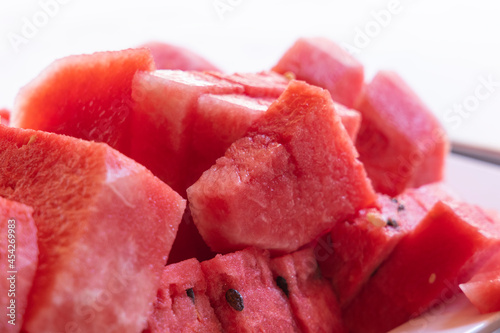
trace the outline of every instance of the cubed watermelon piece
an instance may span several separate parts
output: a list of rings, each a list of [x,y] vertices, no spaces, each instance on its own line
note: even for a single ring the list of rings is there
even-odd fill
[[[459,196],[449,187],[445,184],[441,182],[438,182],[429,184],[416,188],[407,190],[405,193],[413,198],[419,202],[426,210],[430,210],[438,201],[443,201],[443,202],[452,204],[460,200]]]
[[[487,313],[500,311],[500,250],[490,258],[486,264],[467,282],[463,284],[460,284],[460,288],[475,307],[482,313]]]
[[[362,117],[360,112],[353,109],[350,109],[339,103],[334,102],[335,108],[338,115],[340,116],[342,123],[353,142],[356,142],[357,136],[361,125]]]
[[[354,215],[359,209],[372,205],[376,199],[362,164],[356,159],[357,153],[350,138],[336,113],[329,92],[299,81],[293,81],[281,96],[249,130],[247,136],[233,143],[224,156],[193,185],[187,191],[194,220],[201,234],[213,251],[228,252],[252,246],[271,250],[275,254],[283,254],[291,252],[311,241],[319,235],[333,227],[335,223]]]
[[[10,111],[7,109],[0,109],[0,124],[4,125],[9,126],[10,120]]]
[[[377,203],[381,208],[362,210],[356,218],[337,223],[331,231],[317,245],[317,257],[324,275],[330,279],[342,307],[347,306],[377,269],[390,255],[403,236],[407,234],[425,215],[427,211],[422,208],[419,203],[410,197],[405,195],[392,199],[384,195],[379,195]]]
[[[275,72],[269,71],[263,71],[265,72],[253,73],[246,73],[224,74],[215,72],[208,73],[218,78],[227,80],[234,83],[242,85],[244,88],[244,93],[249,96],[254,97],[259,97],[278,98],[285,90],[290,80],[284,76]]]
[[[160,276],[166,261],[185,207],[185,201],[142,166],[106,145],[39,131],[25,130],[0,126],[0,195],[33,207],[33,215],[38,231],[39,263],[28,302],[23,329],[30,332],[58,332],[73,331],[96,332],[139,332],[146,323],[158,288]]]
[[[24,315],[28,300],[28,295],[32,285],[38,262],[37,229],[32,216],[33,210],[31,207],[12,201],[0,197],[0,271],[2,275],[2,279],[0,279],[0,305],[4,314],[0,324],[0,331],[6,333],[18,333],[23,323]]]
[[[375,189],[379,192],[393,196],[403,192],[406,188],[415,187],[442,180],[444,171],[445,158],[448,152],[448,141],[442,127],[437,119],[405,82],[396,73],[388,71],[380,71],[366,87],[360,102],[356,107],[362,114],[362,122],[356,143],[360,156]]]
[[[340,309],[336,296],[329,281],[323,277],[317,262],[315,258],[313,248],[310,247],[278,258],[272,259],[271,264],[271,268],[275,281],[285,294],[289,301],[298,326],[303,333],[339,333],[344,332]]]
[[[500,234],[498,226],[486,217],[483,212],[468,204],[452,205],[439,201],[413,230],[399,242],[392,254],[378,270],[344,312],[345,322],[351,333],[379,333],[386,332],[429,309],[449,299],[457,292],[459,284],[477,270],[479,262],[498,249]]]
[[[223,255],[217,255],[214,259],[200,263],[207,282],[207,294],[218,318],[221,323],[224,332],[299,332],[289,304],[283,292],[276,286],[269,266],[270,262],[268,253],[250,248],[239,252]]]
[[[283,56],[272,70],[282,74],[289,72],[293,73],[297,79],[302,80],[314,85],[327,89],[331,94],[333,100],[345,105],[350,108],[354,107],[356,102],[360,95],[363,88],[364,80],[364,70],[362,65],[346,51],[330,40],[323,38],[300,38],[295,43]]]
[[[243,93],[243,87],[201,72],[192,72],[161,70],[152,73],[142,72],[137,74],[133,83],[133,97],[135,104],[132,114],[132,134],[131,157],[148,168],[158,177],[182,195],[185,194],[188,156],[190,156],[192,137],[198,99],[202,94],[232,94]]]
[[[192,71],[220,71],[218,68],[201,56],[185,48],[161,42],[148,42],[140,47],[149,49],[153,57],[157,69],[185,70]]]
[[[101,52],[88,55],[81,55],[71,56],[58,60],[53,63],[35,79],[21,90],[16,99],[11,121],[12,126],[40,130],[73,136],[78,138],[106,143],[125,154],[129,154],[130,138],[130,123],[132,80],[136,72],[154,70],[153,58],[147,49],[131,49],[122,51],[108,52]]]
[[[214,311],[206,294],[207,285],[199,262],[195,259],[190,259],[173,265],[166,266],[162,274],[161,285],[158,291],[153,313],[148,322],[148,329],[143,333],[186,332],[215,333],[222,332],[221,324],[215,315]]]

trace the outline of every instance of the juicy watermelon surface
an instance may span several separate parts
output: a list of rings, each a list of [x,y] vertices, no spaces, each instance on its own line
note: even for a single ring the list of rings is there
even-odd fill
[[[213,72],[208,73],[215,77],[229,81],[243,86],[245,94],[252,97],[273,98],[278,98],[285,90],[289,82],[289,80],[283,76],[274,72],[246,73],[237,73],[229,75]]]
[[[161,284],[158,290],[157,299],[154,306],[154,311],[148,322],[148,329],[143,333],[184,332],[200,332],[198,333],[222,332],[221,324],[215,315],[214,311],[206,294],[207,284],[201,269],[200,263],[195,259],[191,259],[172,265],[167,266],[162,273]]]
[[[3,126],[4,125],[8,126],[10,122],[10,111],[7,109],[0,109],[0,122]]]
[[[124,153],[129,154],[130,138],[130,114],[132,106],[131,92],[132,88],[131,83],[136,72],[154,70],[154,61],[147,49],[130,49],[121,51],[95,53],[90,55],[71,56],[56,61],[34,80],[20,91],[16,99],[11,121],[12,126],[47,131],[93,141],[104,142]]]
[[[225,155],[187,191],[194,220],[203,237],[213,251],[228,252],[252,246],[268,249],[275,253],[290,252],[311,241],[319,234],[331,228],[336,222],[356,213],[358,209],[372,205],[376,198],[361,163],[356,160],[356,151],[335,110],[329,92],[300,82],[292,82],[284,93],[258,122],[252,126],[247,136],[237,141],[227,150]],[[310,221],[307,225],[302,221]]]
[[[158,286],[160,274],[165,263],[185,206],[185,201],[143,167],[104,144],[88,142],[64,136],[37,131],[16,129],[0,126],[0,195],[33,207],[33,215],[38,231],[39,263],[27,306],[23,328],[28,331],[59,332],[71,327],[87,332],[137,332],[144,325]]]
[[[300,332],[293,317],[292,311],[284,293],[276,286],[269,266],[270,262],[268,253],[253,249],[248,249],[225,255],[218,255],[213,259],[200,263],[207,282],[207,294],[224,331],[232,332]]]
[[[32,216],[33,210],[31,207],[12,201],[0,197],[0,232],[2,236],[0,239],[0,269],[3,277],[0,281],[0,305],[7,316],[3,318],[0,324],[0,331],[6,333],[11,333],[18,332],[23,323],[25,309],[27,305],[29,292],[31,288],[37,267],[38,261],[37,229]],[[13,310],[11,311],[11,300],[15,301]],[[13,288],[11,288],[11,282],[13,282]],[[14,275],[14,279],[9,279]],[[9,234],[13,236],[9,238]]]

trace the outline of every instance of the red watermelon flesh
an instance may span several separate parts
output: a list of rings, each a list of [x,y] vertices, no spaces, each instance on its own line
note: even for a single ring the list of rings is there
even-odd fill
[[[482,313],[487,313],[500,311],[500,252],[497,252],[469,281],[463,284],[460,284],[460,288],[475,307]]]
[[[340,116],[342,123],[353,142],[356,142],[357,135],[359,131],[361,124],[362,118],[360,112],[352,109],[350,109],[339,103],[334,102],[335,108],[338,115]]]
[[[201,261],[212,259],[216,254],[208,246],[203,239],[195,225],[190,212],[189,207],[187,207],[185,211],[176,236],[170,253],[168,259],[168,264],[177,263],[191,258],[195,258]]]
[[[335,291],[338,296],[341,306],[345,307],[357,294],[370,277],[383,262],[387,259],[404,235],[408,233],[424,216],[426,212],[415,200],[408,196],[402,195],[397,198],[392,199],[384,195],[379,195],[377,203],[381,208],[362,210],[356,218],[342,222],[337,223],[331,231],[317,245],[317,258],[324,275],[331,279]]]
[[[303,80],[311,84],[327,89],[331,94],[333,100],[343,104],[350,108],[354,107],[356,102],[363,88],[364,80],[364,70],[362,65],[346,51],[330,40],[323,38],[300,38],[295,43],[283,56],[272,70],[281,74],[292,72],[298,80]]]
[[[242,85],[244,88],[244,93],[249,96],[254,97],[259,97],[278,98],[285,90],[290,81],[289,79],[277,73],[268,71],[256,73],[237,73],[229,75],[215,72],[208,73],[218,78],[227,80],[234,83]]]
[[[224,156],[193,185],[187,190],[192,214],[199,231],[212,250],[219,252],[228,252],[252,246],[271,250],[275,254],[289,253],[304,245],[332,227],[335,223],[355,214],[359,209],[372,205],[376,198],[361,163],[356,160],[356,151],[338,116],[328,92],[295,80],[281,96],[249,130],[247,136],[233,143]]]
[[[193,149],[191,158],[189,163],[190,167],[189,174],[190,179],[187,183],[191,185],[198,180],[202,173],[210,168],[218,158],[224,156],[225,152],[233,142],[244,136],[253,122],[264,114],[272,103],[273,99],[259,98],[254,98],[243,95],[219,95],[207,94],[201,96],[198,100],[197,111],[197,115],[194,121],[194,132],[192,145]]]
[[[411,89],[395,72],[381,71],[373,79],[371,83],[367,85],[360,102],[356,108],[362,115],[362,123],[356,144],[360,157],[375,188],[379,192],[393,196],[398,194],[410,187],[418,187],[425,184],[439,181],[443,178],[445,158],[448,152],[448,142],[443,129],[436,118]]]
[[[33,215],[38,231],[39,263],[26,311],[23,329],[33,332],[62,332],[66,330],[93,332],[139,332],[145,324],[158,287],[160,274],[165,264],[185,206],[185,201],[143,167],[102,143],[94,143],[56,134],[0,126],[0,195],[33,207]]]
[[[199,55],[185,48],[161,42],[152,42],[142,45],[141,47],[149,49],[153,57],[157,69],[185,70],[188,71],[220,71],[218,68]]]
[[[28,294],[31,288],[37,267],[38,259],[37,230],[34,222],[32,216],[33,209],[20,203],[0,198],[0,270],[2,273],[2,279],[0,279],[0,305],[4,314],[0,324],[0,332],[9,333],[19,332],[23,323],[24,315],[28,299]],[[10,279],[13,274],[14,278]]]
[[[438,201],[442,201],[446,203],[453,203],[461,200],[460,199],[459,196],[450,188],[445,184],[441,182],[438,182],[425,185],[414,189],[410,189],[405,192],[408,195],[412,197],[420,203],[426,210],[430,210]]]
[[[161,280],[161,285],[158,292],[153,314],[149,319],[147,333],[180,332],[197,332],[201,333],[222,332],[221,324],[215,315],[214,311],[206,294],[207,284],[203,275],[200,264],[196,259],[190,259],[173,265],[166,266],[163,272]]]
[[[9,126],[10,118],[10,111],[7,109],[0,109],[0,123],[3,125]]]
[[[277,258],[271,260],[271,267],[274,278],[277,284],[287,296],[297,323],[303,333],[339,333],[344,331],[340,310],[336,296],[331,286],[330,282],[323,277],[313,252],[313,248],[308,248]]]
[[[196,110],[198,98],[204,94],[230,94],[243,92],[243,87],[200,72],[191,72],[162,70],[151,73],[143,72],[136,75],[133,84],[133,97],[135,104],[132,114],[132,130],[133,136],[130,156],[148,168],[158,177],[182,195],[185,195],[186,183],[186,172],[193,133],[193,123],[196,118]]]
[[[299,332],[290,307],[285,295],[276,285],[269,267],[270,262],[269,255],[265,252],[250,248],[242,251],[224,255],[217,255],[214,259],[200,263],[207,282],[207,294],[224,331],[229,332]]]
[[[86,55],[70,56],[56,61],[51,65],[35,79],[21,90],[17,97],[11,120],[12,126],[40,130],[73,136],[78,138],[106,143],[123,153],[128,154],[130,142],[130,129],[131,95],[132,79],[137,71],[149,71],[154,70],[154,63],[151,55],[147,49],[130,49],[116,52],[103,52]]]
[[[481,258],[487,256],[498,247],[500,236],[498,227],[485,217],[483,213],[474,207],[462,203],[458,206],[452,206],[438,201],[416,228],[401,240],[391,255],[364,287],[360,293],[344,311],[345,322],[352,333],[386,332],[411,318],[419,315],[430,308],[450,301],[458,289],[459,283],[476,270]]]

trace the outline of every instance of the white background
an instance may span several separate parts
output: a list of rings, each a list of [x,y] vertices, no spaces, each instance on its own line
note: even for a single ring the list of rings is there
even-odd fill
[[[147,0],[137,1],[115,0],[0,0],[0,106],[12,107],[17,90],[29,81],[55,59],[67,55],[133,47],[151,40],[160,40],[187,47],[203,55],[225,71],[258,71],[272,67],[288,47],[300,36],[325,36],[344,45],[361,46],[356,56],[365,64],[368,81],[378,69],[394,69],[402,76],[441,119],[453,139],[500,149],[500,86],[495,87],[489,96],[480,101],[475,97],[476,89],[481,89],[481,80],[490,78],[500,83],[500,0],[476,0],[472,1],[440,0],[321,1],[267,0]],[[489,180],[500,181],[500,173],[478,172],[452,160],[449,175],[450,181],[462,186],[461,191],[468,199],[500,209],[498,195],[500,184],[487,187]],[[395,1],[399,4],[397,14],[391,14],[390,21],[378,30],[374,14],[386,9]],[[445,117],[446,112],[452,112],[455,105],[461,105],[475,100],[480,102],[468,113],[452,121]],[[17,36],[22,37],[26,21],[40,25],[36,32],[16,48],[8,39]],[[57,4],[47,22],[43,22],[43,3]],[[371,36],[364,46],[359,43],[360,32],[370,28]],[[225,11],[218,10],[217,4],[227,6]]]

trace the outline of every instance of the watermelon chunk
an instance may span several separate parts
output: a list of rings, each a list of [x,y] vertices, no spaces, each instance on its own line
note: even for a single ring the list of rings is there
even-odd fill
[[[147,49],[130,49],[116,52],[101,52],[88,55],[70,56],[56,61],[51,65],[35,79],[21,90],[16,99],[11,121],[12,126],[40,130],[73,136],[78,138],[106,143],[125,154],[129,154],[130,138],[130,129],[131,95],[132,79],[137,71],[150,71],[154,69],[153,58]]]
[[[460,284],[460,288],[475,307],[482,313],[487,313],[500,311],[500,252],[497,252],[467,283]]]
[[[443,178],[445,158],[448,152],[448,142],[443,129],[436,118],[411,89],[396,73],[387,71],[380,71],[366,87],[360,102],[356,107],[362,114],[362,122],[356,143],[360,156],[375,189],[379,192],[393,196],[398,194],[410,187],[418,187],[425,184],[439,181]]]
[[[140,47],[149,49],[153,57],[157,69],[187,70],[188,71],[220,71],[218,68],[199,55],[185,48],[161,42],[148,42]]]
[[[486,217],[483,212],[474,207],[465,204],[453,205],[437,202],[426,216],[406,237],[401,240],[391,255],[362,289],[360,293],[344,311],[345,322],[351,333],[361,332],[365,333],[386,332],[413,317],[417,316],[430,308],[448,300],[457,292],[459,283],[464,282],[477,269],[480,262],[498,248],[500,234],[498,226]]]
[[[363,88],[364,80],[364,70],[362,65],[346,51],[338,45],[327,39],[323,38],[300,38],[295,43],[283,56],[272,70],[281,74],[292,72],[298,80],[303,80],[309,83],[326,89],[330,92],[332,99],[350,108],[354,107],[356,102],[360,95]]]
[[[344,307],[351,301],[380,265],[387,259],[401,239],[424,217],[427,211],[422,208],[419,203],[409,196],[405,195],[392,199],[384,195],[379,195],[377,203],[381,208],[374,208],[360,211],[359,215],[352,220],[337,223],[331,231],[323,237],[323,241],[318,243],[316,252],[323,274],[331,280],[335,291],[338,296],[340,304]]]
[[[275,255],[292,252],[332,227],[335,223],[355,214],[359,209],[372,205],[376,198],[361,163],[356,160],[356,152],[350,139],[338,116],[328,92],[295,80],[266,113],[251,127],[247,136],[233,143],[224,156],[193,185],[187,191],[193,218],[201,234],[213,251],[228,252],[252,246],[271,250]]]
[[[186,174],[187,164],[191,149],[191,144],[193,133],[193,123],[196,117],[196,110],[198,98],[204,94],[235,94],[243,92],[243,87],[204,73],[162,70],[151,73],[145,72],[136,74],[133,84],[133,96],[135,104],[132,115],[132,128],[133,136],[130,156],[153,172],[158,177],[182,195],[186,193]]]
[[[244,93],[249,96],[254,97],[259,97],[278,98],[285,90],[290,80],[283,76],[277,73],[268,71],[256,73],[236,73],[231,75],[214,72],[210,72],[209,74],[221,79],[227,80],[234,83],[242,85],[244,88]]]
[[[38,262],[37,230],[34,222],[32,216],[33,209],[17,202],[7,200],[0,197],[0,246],[0,270],[2,273],[2,278],[0,281],[0,305],[3,311],[4,315],[0,323],[0,332],[9,333],[19,332],[23,323],[24,315],[28,299],[28,294],[31,288]]]
[[[10,111],[7,109],[0,109],[0,123],[3,125],[9,126],[10,118]]]
[[[407,190],[405,193],[413,198],[419,202],[426,210],[430,210],[438,201],[443,201],[443,202],[452,204],[460,201],[459,196],[450,188],[445,184],[441,182],[438,182],[425,185],[418,188],[412,189]]]
[[[159,284],[159,278],[165,264],[185,206],[184,200],[142,166],[127,158],[105,144],[89,142],[65,136],[30,130],[25,130],[0,126],[0,195],[33,207],[33,215],[38,231],[39,263],[26,311],[23,329],[32,332],[63,332],[69,330],[91,332],[139,332],[145,324]]]
[[[239,252],[223,255],[217,255],[214,259],[200,263],[207,282],[207,294],[218,318],[221,323],[224,332],[299,332],[286,297],[283,293],[275,284],[269,267],[270,261],[267,253],[250,248]]]
[[[198,332],[202,333],[217,332],[222,332],[221,324],[215,315],[214,311],[206,294],[207,284],[203,275],[200,264],[196,259],[191,259],[165,267],[162,276],[161,284],[154,307],[154,311],[148,322],[148,329],[143,333],[184,332]]]
[[[274,278],[277,284],[283,291],[289,300],[294,315],[301,332],[308,333],[339,333],[344,331],[340,310],[336,296],[329,282],[322,275],[317,262],[315,258],[313,248],[310,247],[285,256],[273,259],[270,263]]]
[[[356,142],[357,137],[361,124],[362,118],[360,112],[353,109],[350,109],[339,103],[334,102],[335,108],[338,115],[340,116],[342,123],[353,142]]]

